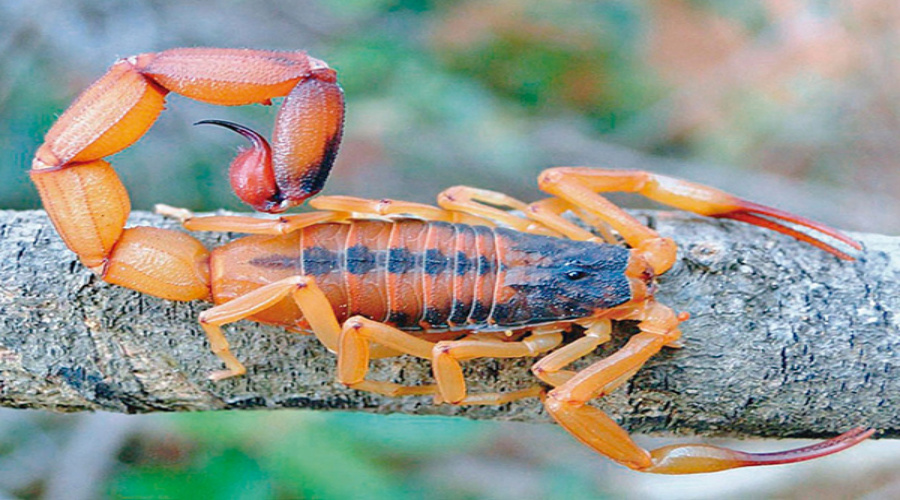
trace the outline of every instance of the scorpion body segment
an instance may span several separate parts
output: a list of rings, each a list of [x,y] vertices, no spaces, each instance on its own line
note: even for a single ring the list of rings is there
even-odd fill
[[[513,329],[579,319],[631,300],[631,284],[626,272],[630,252],[621,246],[583,242],[523,233],[503,228],[397,218],[392,221],[366,220],[312,225],[283,236],[256,236],[239,239],[211,251],[212,296],[215,303],[224,303],[262,286],[293,276],[312,276],[332,306],[339,324],[356,315],[409,331],[485,331]],[[292,328],[304,328],[297,307],[288,300],[254,318]]]
[[[496,192],[461,185],[439,194],[438,207],[407,202],[331,196],[309,200],[316,211],[272,220],[241,216],[185,217],[184,228],[195,231],[222,231],[252,234],[210,251],[186,232],[146,227],[125,228],[131,205],[126,190],[105,157],[130,146],[152,126],[170,91],[220,106],[262,103],[284,96],[271,142],[246,127],[219,120],[204,121],[236,130],[252,142],[232,163],[230,176],[235,193],[256,210],[278,213],[315,195],[326,181],[341,138],[345,103],[333,69],[304,53],[227,49],[175,49],[120,59],[58,118],[33,158],[31,175],[56,230],[84,264],[106,281],[170,300],[209,300],[215,304],[198,317],[212,349],[227,369],[211,374],[213,380],[245,374],[246,368],[231,351],[221,327],[247,318],[313,334],[337,356],[336,379],[351,388],[392,396],[432,395],[436,402],[455,404],[501,404],[527,397],[541,397],[548,414],[583,443],[627,467],[644,472],[683,474],[807,460],[840,451],[867,438],[875,431],[857,428],[815,446],[760,455],[704,445],[674,445],[652,450],[640,448],[616,422],[589,402],[622,386],[660,349],[679,346],[680,324],[689,318],[654,300],[655,278],[676,264],[677,246],[602,196],[607,191],[629,191],[699,215],[736,219],[784,233],[848,260],[854,257],[829,242],[859,250],[859,244],[830,227],[698,184],[642,171],[567,167],[549,168],[539,176],[538,185],[552,197],[529,204]],[[542,383],[510,392],[469,394],[460,363],[480,357],[501,358],[540,357],[531,370]],[[368,378],[369,359],[402,354],[430,361],[436,383],[409,387]],[[612,321],[634,321],[638,330],[619,351],[576,371],[567,368],[609,340]],[[563,216],[567,213],[582,219],[580,225]],[[564,331],[576,337],[564,345]]]

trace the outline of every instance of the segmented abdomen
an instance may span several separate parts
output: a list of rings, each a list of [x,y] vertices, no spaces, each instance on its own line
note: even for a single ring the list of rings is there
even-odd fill
[[[261,285],[294,275],[312,275],[333,306],[339,322],[358,314],[410,330],[439,330],[457,327],[466,328],[494,323],[491,316],[502,257],[498,242],[501,237],[490,227],[402,219],[394,221],[361,220],[346,224],[321,224],[305,228],[289,235],[276,237],[246,237],[215,250],[212,264],[214,297],[218,304]],[[288,317],[277,321],[276,316],[290,315],[285,304],[268,314],[270,323],[289,324]]]

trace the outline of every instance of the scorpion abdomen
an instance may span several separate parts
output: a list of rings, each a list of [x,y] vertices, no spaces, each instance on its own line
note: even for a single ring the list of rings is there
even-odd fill
[[[214,250],[211,261],[214,301],[220,304],[269,283],[295,275],[313,276],[334,309],[339,323],[357,314],[410,331],[474,330],[505,329],[583,317],[598,307],[607,308],[630,300],[630,287],[624,273],[628,258],[628,249],[527,234],[499,228],[410,219],[368,220],[313,225],[284,236],[253,236],[240,239]],[[303,329],[300,311],[288,299],[257,320]],[[571,277],[582,278],[584,273],[599,274],[602,286],[585,279],[580,286]],[[603,294],[602,305],[590,297],[599,291]],[[287,317],[297,323],[284,325]]]

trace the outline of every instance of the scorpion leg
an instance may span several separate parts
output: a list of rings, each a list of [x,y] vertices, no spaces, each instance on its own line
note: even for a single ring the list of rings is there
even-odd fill
[[[575,205],[561,198],[550,198],[529,204],[520,201],[505,194],[493,191],[465,186],[456,186],[446,190],[439,195],[438,202],[441,207],[461,213],[469,213],[498,222],[515,229],[524,232],[554,236],[562,235],[570,239],[585,241],[603,241],[614,244],[618,242],[605,222],[589,213],[585,212]],[[562,214],[568,211],[579,212],[580,216],[595,228],[601,234],[602,238],[564,218]],[[506,210],[516,210],[524,213],[527,218],[515,215]],[[505,210],[496,207],[503,207]]]
[[[338,380],[352,388],[391,396],[438,393],[437,400],[457,404],[500,404],[527,397],[537,397],[543,390],[538,386],[506,393],[492,393],[467,396],[459,361],[479,357],[518,357],[533,356],[561,344],[562,336],[558,330],[535,335],[520,342],[505,342],[494,339],[488,340],[474,336],[458,341],[430,342],[383,323],[358,316],[345,321],[338,351]],[[370,354],[370,345],[374,342],[405,354],[431,360],[438,385],[408,386],[366,379]]]
[[[649,451],[638,446],[621,427],[602,411],[587,404],[591,399],[605,395],[624,383],[663,347],[677,341],[679,335],[678,324],[684,317],[653,301],[646,301],[614,311],[614,319],[639,319],[640,333],[634,335],[624,347],[616,353],[585,368],[548,393],[544,403],[552,417],[579,440],[600,453],[623,465],[639,471],[667,474],[683,474],[709,472],[747,466],[768,465],[804,461],[840,451],[869,437],[875,431],[856,428],[832,439],[806,447],[774,453],[753,454],[707,445],[672,445]]]
[[[249,216],[237,216],[227,215],[219,216],[187,217],[182,220],[183,227],[190,231],[233,232],[247,234],[282,235],[291,233],[312,225],[329,222],[338,222],[347,219],[346,214],[320,211],[279,217],[274,219],[265,219]]]
[[[507,210],[517,210],[529,215],[528,206],[523,202],[500,192],[466,186],[456,186],[447,189],[438,195],[438,205],[445,209],[461,213],[467,213],[500,223],[522,232],[554,236],[560,235],[540,222],[512,214]]]
[[[309,202],[310,206],[322,210],[328,210],[347,213],[353,216],[364,216],[388,217],[398,215],[407,215],[421,218],[426,220],[485,225],[491,222],[483,218],[463,213],[446,210],[426,204],[388,199],[375,200],[346,196],[319,196]]]
[[[567,201],[560,198],[553,197],[529,204],[526,213],[529,218],[539,221],[549,228],[572,240],[605,242],[612,244],[620,244],[618,240],[611,231],[609,226],[599,218],[587,212]],[[593,233],[563,217],[565,212],[571,212],[576,214],[600,234],[599,238]]]
[[[574,204],[559,198],[551,198],[528,204],[499,192],[465,186],[456,186],[446,190],[439,195],[438,202],[441,207],[462,213],[471,213],[503,224],[519,231],[554,236],[562,235],[570,239],[585,241],[603,241],[614,244],[618,242],[605,222],[590,213],[586,213]],[[595,234],[562,217],[566,211],[579,212],[580,216],[595,228],[603,238],[598,238]],[[515,215],[506,210],[516,210],[524,213],[527,218]],[[505,210],[496,207],[503,207]]]
[[[566,382],[574,376],[576,372],[562,369],[577,360],[593,352],[600,345],[611,340],[611,321],[607,318],[603,318],[584,323],[585,329],[584,336],[558,349],[541,359],[532,366],[531,370],[534,375],[544,382],[554,387],[558,386]]]
[[[368,380],[366,376],[371,355],[371,344],[374,342],[399,352],[430,360],[434,343],[414,336],[408,333],[383,323],[371,320],[361,316],[355,316],[345,321],[340,336],[337,352],[338,358],[338,380],[349,387],[356,389],[390,396],[434,394],[437,390],[435,385],[405,386],[388,382]]]
[[[747,201],[713,188],[669,177],[642,171],[612,170],[583,167],[559,167],[546,170],[539,177],[539,185],[541,189],[586,210],[600,218],[616,230],[632,248],[647,249],[652,246],[658,248],[649,252],[658,258],[651,262],[656,273],[660,274],[670,268],[675,258],[675,248],[673,244],[597,193],[613,191],[637,192],[651,199],[677,208],[712,217],[729,218],[746,222],[784,233],[831,253],[840,258],[853,260],[851,256],[825,241],[795,229],[788,224],[803,226],[858,250],[862,248],[857,242],[837,231],[822,224],[782,211]],[[669,249],[663,253],[658,247],[665,247]]]
[[[156,204],[156,213],[179,220],[188,231],[234,232],[247,234],[280,235],[288,234],[312,225],[330,222],[341,222],[358,215],[372,215],[383,216],[399,214],[417,215],[430,220],[442,220],[452,218],[454,214],[435,207],[408,202],[396,202],[392,200],[382,200],[378,201],[344,196],[322,196],[310,201],[310,206],[320,209],[319,211],[267,219],[250,216],[232,215],[218,215],[197,217],[189,210],[160,204]],[[377,208],[380,206],[391,207],[388,209]]]
[[[309,201],[311,206],[319,210],[326,210],[356,214],[380,216],[403,215],[415,215],[430,220],[445,220],[450,216],[447,212],[436,207],[419,203],[385,199],[378,200],[339,195],[321,196]]]
[[[440,208],[424,204],[387,199],[374,200],[347,196],[320,196],[309,201],[310,206],[318,209],[339,212],[346,212],[353,216],[378,216],[409,215],[427,220],[482,225],[504,224],[524,232],[558,236],[558,233],[536,222],[512,214],[489,205],[487,203],[512,209],[527,209],[526,204],[501,193],[462,186],[448,189],[439,196]],[[574,229],[579,230],[593,238],[591,233],[568,222]]]
[[[216,380],[243,374],[246,370],[230,351],[228,343],[221,329],[223,325],[245,319],[275,305],[289,296],[295,301],[316,337],[331,351],[337,351],[340,332],[339,324],[327,298],[315,282],[314,278],[306,276],[295,276],[271,283],[230,301],[211,308],[200,314],[199,320],[210,341],[213,352],[226,363],[227,370],[213,373],[210,378]]]
[[[472,335],[460,340],[438,342],[433,348],[433,358],[432,362],[434,375],[439,387],[441,401],[453,404],[501,404],[518,399],[537,396],[543,392],[542,387],[534,386],[526,389],[504,393],[486,393],[468,396],[460,361],[483,357],[508,358],[533,357],[556,347],[562,343],[563,339],[558,327],[543,331],[537,330],[521,341],[507,342],[496,338]]]

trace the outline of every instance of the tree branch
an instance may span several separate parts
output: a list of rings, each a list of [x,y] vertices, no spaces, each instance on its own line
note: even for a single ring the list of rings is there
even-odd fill
[[[859,424],[882,429],[882,436],[900,436],[900,385],[897,336],[900,307],[900,239],[873,235],[856,235],[867,247],[857,262],[845,262],[780,235],[742,224],[663,212],[649,212],[650,222],[681,245],[681,260],[660,282],[658,300],[693,316],[684,326],[684,349],[663,351],[626,385],[600,403],[629,430],[640,432],[686,432],[717,435],[807,437],[831,435]],[[65,247],[42,212],[0,211],[0,404],[11,407],[52,409],[58,411],[104,410],[130,413],[258,408],[350,409],[381,413],[464,415],[473,418],[547,422],[538,400],[527,400],[500,407],[432,406],[428,397],[386,398],[350,390],[334,382],[334,357],[313,338],[247,322],[227,328],[237,356],[248,365],[249,375],[221,382],[209,382],[206,374],[221,368],[195,319],[206,303],[172,303],[101,282],[85,269]],[[466,362],[466,372],[472,391],[512,389],[533,383],[528,360],[486,360]],[[428,363],[406,356],[373,362],[373,377],[411,384],[431,381]],[[146,213],[134,213],[132,223],[175,228],[174,223]],[[604,357],[628,338],[623,331],[591,359]],[[227,235],[200,235],[211,246]]]

